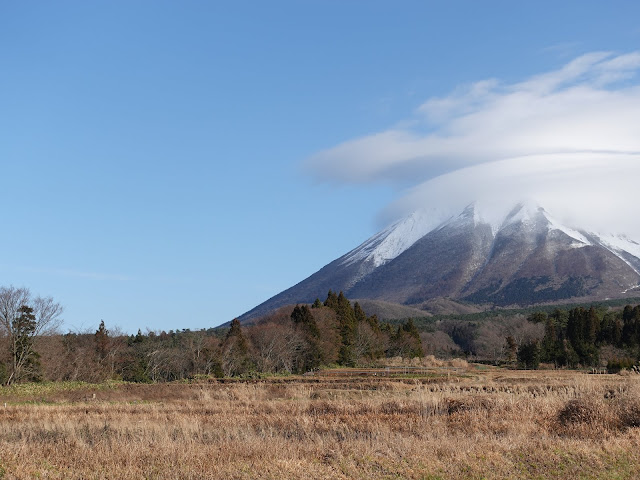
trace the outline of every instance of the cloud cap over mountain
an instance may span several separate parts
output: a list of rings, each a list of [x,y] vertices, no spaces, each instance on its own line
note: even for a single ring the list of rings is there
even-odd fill
[[[472,201],[510,205],[515,198],[534,197],[555,215],[583,228],[626,232],[640,239],[640,226],[635,225],[634,217],[638,211],[634,197],[635,184],[640,177],[640,82],[636,79],[640,65],[640,52],[621,54],[593,52],[581,56],[558,69],[510,85],[493,78],[455,89],[449,96],[429,99],[417,108],[414,117],[393,128],[364,137],[351,140],[316,154],[307,160],[306,167],[319,179],[343,183],[386,183],[409,188],[402,191],[401,197],[380,214],[380,221],[386,223],[419,208],[433,208],[442,216],[455,211]]]

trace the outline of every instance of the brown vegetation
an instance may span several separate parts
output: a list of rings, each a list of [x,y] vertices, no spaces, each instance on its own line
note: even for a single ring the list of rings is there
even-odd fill
[[[348,368],[304,377],[278,377],[266,380],[203,379],[198,381],[157,384],[26,384],[0,389],[0,478],[181,478],[312,478],[424,478],[428,479],[585,478],[635,478],[640,468],[640,380],[637,376],[589,375],[566,371],[522,372],[445,363],[432,358],[418,364],[420,374],[384,375],[382,370],[354,376]]]

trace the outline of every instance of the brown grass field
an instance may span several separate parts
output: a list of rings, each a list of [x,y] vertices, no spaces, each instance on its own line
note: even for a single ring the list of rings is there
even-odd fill
[[[592,375],[569,371],[518,371],[476,366],[454,369],[432,368],[406,375],[384,376],[382,372],[340,370],[309,377],[283,377],[261,380],[233,381],[199,380],[188,383],[146,385],[117,383],[102,385],[74,384],[34,384],[0,388],[0,478],[79,479],[284,479],[293,478],[316,479],[549,479],[640,479],[640,375]]]

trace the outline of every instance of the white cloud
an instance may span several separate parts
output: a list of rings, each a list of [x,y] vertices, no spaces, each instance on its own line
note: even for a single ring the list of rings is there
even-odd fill
[[[417,109],[415,118],[399,127],[345,142],[315,155],[306,162],[307,167],[321,179],[350,183],[390,182],[399,185],[413,185],[412,189],[383,213],[382,217],[391,220],[393,216],[428,203],[458,207],[466,202],[491,198],[496,202],[511,196],[526,195],[548,205],[553,202],[556,213],[578,221],[584,217],[599,228],[613,228],[612,223],[634,223],[628,216],[637,213],[633,196],[633,181],[640,178],[640,84],[635,78],[640,66],[640,52],[617,55],[607,52],[595,52],[578,57],[558,70],[534,76],[514,84],[505,84],[495,79],[481,81],[454,91],[446,97],[429,99]],[[588,209],[592,212],[587,215],[580,214]],[[612,213],[596,214],[605,210]]]
[[[431,210],[443,220],[449,215],[459,212],[471,202],[477,201],[482,211],[495,215],[494,221],[502,218],[515,203],[524,199],[534,199],[542,205],[553,215],[567,224],[603,233],[627,233],[640,240],[640,223],[636,220],[638,211],[636,191],[640,172],[640,155],[592,153],[569,153],[526,156],[472,166],[442,175],[414,187],[380,214],[380,220],[385,223],[420,208]]]

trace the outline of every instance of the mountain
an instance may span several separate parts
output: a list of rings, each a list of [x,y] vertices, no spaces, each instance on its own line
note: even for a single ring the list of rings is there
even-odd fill
[[[570,299],[599,300],[630,295],[634,289],[640,289],[640,245],[624,236],[601,235],[563,225],[535,202],[517,203],[503,218],[496,219],[472,204],[456,216],[436,225],[424,211],[416,212],[379,233],[301,282],[273,297],[242,316],[240,320],[260,316],[283,305],[312,302],[318,297],[323,298],[329,290],[342,291],[350,298],[377,300],[425,309],[436,299],[447,299],[475,304],[491,304],[501,306],[546,303]]]

